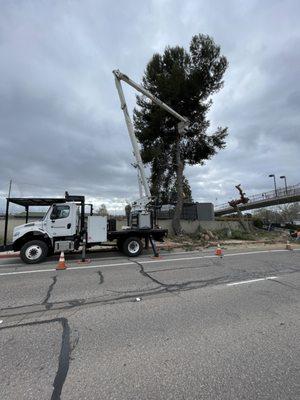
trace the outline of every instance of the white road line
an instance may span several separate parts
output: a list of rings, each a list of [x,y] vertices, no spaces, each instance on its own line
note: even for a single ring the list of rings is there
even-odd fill
[[[230,256],[240,255],[255,254],[265,253],[280,252],[290,252],[290,250],[282,249],[274,249],[272,250],[264,250],[248,252],[243,252],[228,254],[224,254],[225,257]],[[294,251],[296,251],[300,250],[300,249],[294,249]]]
[[[24,266],[24,263],[18,258],[19,263],[3,264],[0,263],[0,267],[4,268],[5,267],[9,267]],[[103,257],[103,261],[112,260],[117,260],[121,258],[117,256],[114,257]],[[42,265],[49,265],[53,264],[53,260],[49,260],[51,261],[47,261]],[[80,261],[80,259],[78,257],[77,259],[72,259],[68,261],[75,262]],[[94,261],[97,261],[97,258],[93,258],[90,260]],[[57,258],[59,258],[59,254],[57,254]],[[86,255],[88,256],[89,254]],[[1,262],[1,257],[0,260]],[[85,257],[87,258],[89,257]],[[66,254],[65,255],[66,257]]]
[[[190,257],[178,258],[165,259],[155,260],[140,260],[138,261],[144,264],[161,262],[159,263],[175,261],[190,260],[200,259],[213,258],[220,258],[220,256],[213,255],[209,255],[205,256],[201,255],[203,256]],[[264,253],[281,252],[287,252],[288,250],[283,249],[285,250],[267,250],[248,252],[244,252],[228,254],[223,254],[223,257],[229,257],[241,255],[247,255]],[[300,250],[300,249],[296,249],[299,250]]]
[[[255,282],[270,280],[279,278],[276,276],[275,276],[271,276],[271,277],[260,278],[244,281],[234,282],[225,284],[228,286],[234,286],[243,284],[247,284]]]
[[[43,270],[36,270],[22,271],[8,272],[4,273],[0,273],[0,276],[18,275],[24,274],[37,273],[50,272],[57,271],[54,269],[45,269]]]
[[[165,259],[156,259],[152,260],[138,259],[138,262],[145,264],[150,264],[171,262],[184,261],[194,260],[201,259],[220,258],[219,256],[213,255],[204,255],[206,256],[200,255],[202,256],[190,257],[173,258]],[[127,265],[134,265],[136,262],[124,262],[120,263],[95,265],[72,267],[67,268],[67,270],[78,270],[98,268],[114,267],[118,266]],[[19,271],[0,273],[0,276],[19,275],[24,274],[37,273],[50,272],[57,271],[53,268],[51,269],[44,269],[24,271]],[[284,252],[289,252],[289,250],[281,250],[275,249],[277,250],[267,250],[247,252],[234,253],[228,254],[224,254],[223,257],[231,257],[241,255],[248,255],[265,253]],[[300,249],[295,249],[294,251],[300,250]]]
[[[109,264],[99,265],[93,265],[73,267],[67,267],[66,271],[75,270],[87,269],[100,268],[114,266],[130,265],[134,265],[136,263],[130,262],[126,262],[124,263]],[[12,272],[0,273],[0,276],[15,275],[23,274],[38,273],[51,272],[58,271],[54,268],[50,269],[33,270],[23,271],[16,271]]]
[[[68,267],[67,270],[71,270],[86,269],[90,269],[104,267],[116,266],[131,265],[136,264],[133,262],[124,262],[122,263],[108,264],[100,265],[84,266],[72,267]]]
[[[206,258],[217,258],[220,256],[212,255],[200,255],[202,256],[190,257],[178,258],[174,258],[154,260],[142,259],[143,260],[137,259],[142,263],[149,263],[168,262],[175,261],[190,260]],[[223,254],[223,257],[229,257],[241,255],[246,255],[266,253],[281,252],[290,252],[289,250],[283,249],[275,249],[273,250],[263,250],[257,251],[243,252],[227,254]],[[162,257],[176,256],[178,254],[190,254],[199,253],[199,251],[191,251],[189,252],[183,252],[162,254]],[[6,268],[7,267],[19,266],[25,265],[21,263],[19,264],[0,264],[0,267]],[[117,257],[113,257],[109,258],[104,258],[103,261],[110,260],[117,260]],[[293,251],[300,251],[300,247],[299,249],[293,249]],[[75,259],[69,261],[74,262],[79,261]],[[87,267],[74,267],[77,268],[89,268]],[[110,265],[119,265],[117,264],[107,264]],[[41,271],[45,272],[42,269]],[[0,274],[0,276],[4,274]],[[51,262],[48,263],[51,264]],[[105,266],[107,265],[102,265]]]

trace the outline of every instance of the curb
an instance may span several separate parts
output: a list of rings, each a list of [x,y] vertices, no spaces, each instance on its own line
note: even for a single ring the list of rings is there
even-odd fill
[[[15,252],[13,253],[12,252],[8,253],[0,254],[0,259],[12,258],[16,258],[20,256],[18,255],[21,253],[17,252]]]

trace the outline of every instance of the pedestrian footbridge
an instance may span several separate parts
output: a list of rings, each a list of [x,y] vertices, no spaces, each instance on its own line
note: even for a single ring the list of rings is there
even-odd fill
[[[243,211],[261,208],[278,205],[297,202],[300,201],[300,184],[280,188],[271,191],[258,194],[251,196],[246,196],[249,198],[249,202],[245,204],[241,204],[238,206],[239,210]],[[216,217],[233,213],[235,213],[235,211],[228,203],[224,203],[220,205],[216,205],[214,209]]]

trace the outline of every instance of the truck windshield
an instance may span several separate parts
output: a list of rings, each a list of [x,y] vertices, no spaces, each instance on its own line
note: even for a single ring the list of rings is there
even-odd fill
[[[42,219],[42,221],[45,221],[50,211],[51,207],[50,206],[44,215]]]

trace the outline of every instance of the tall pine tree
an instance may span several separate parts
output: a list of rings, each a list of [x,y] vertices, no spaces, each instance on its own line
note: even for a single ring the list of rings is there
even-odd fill
[[[200,34],[193,37],[188,51],[181,47],[167,47],[163,54],[154,54],[152,58],[147,65],[142,82],[143,86],[153,94],[189,120],[189,125],[184,134],[178,132],[177,122],[175,118],[143,96],[137,96],[137,107],[134,111],[134,121],[137,138],[141,144],[143,161],[151,165],[151,191],[153,195],[163,199],[166,193],[171,193],[175,180],[177,201],[173,221],[173,229],[176,234],[181,233],[180,218],[184,196],[184,186],[190,187],[184,175],[184,169],[186,165],[201,165],[219,150],[225,147],[225,139],[227,135],[227,128],[219,128],[214,132],[207,135],[207,131],[210,125],[207,114],[212,104],[211,95],[220,90],[223,85],[223,76],[228,65],[227,59],[220,54],[220,48],[211,37]]]

